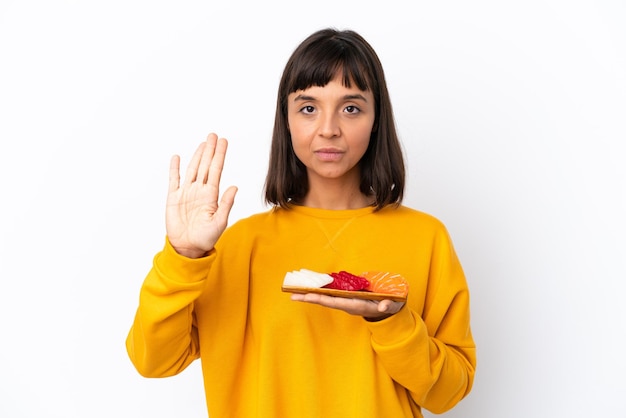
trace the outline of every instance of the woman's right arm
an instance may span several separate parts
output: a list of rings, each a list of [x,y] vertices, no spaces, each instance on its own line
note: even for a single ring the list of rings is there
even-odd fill
[[[162,377],[177,374],[199,356],[198,339],[193,308],[193,303],[200,295],[214,256],[213,247],[225,229],[237,189],[232,186],[227,189],[218,204],[219,185],[227,148],[227,141],[212,134],[198,147],[187,169],[184,182],[180,183],[180,157],[172,156],[166,212],[167,241],[164,249],[155,256],[154,263],[141,288],[139,304],[134,321],[126,341],[127,350],[130,358],[140,374],[149,377]]]
[[[201,294],[215,253],[211,251],[207,257],[192,259],[182,256],[175,251],[168,240],[163,250],[154,257],[153,264],[141,287],[138,307],[135,316],[134,321],[126,340],[126,347],[130,360],[141,375],[147,377],[164,377],[178,374],[199,356],[198,338],[193,308],[194,302]]]

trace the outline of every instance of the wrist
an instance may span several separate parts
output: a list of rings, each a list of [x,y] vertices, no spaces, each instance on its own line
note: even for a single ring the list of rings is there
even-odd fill
[[[182,249],[177,248],[173,246],[174,250],[180,255],[187,258],[193,259],[197,259],[205,257],[209,254],[209,251],[196,250]]]
[[[174,242],[171,241],[168,236],[168,240],[173,250],[178,254],[184,257],[192,259],[196,259],[205,257],[209,254],[210,250],[208,251],[194,247],[191,247],[178,245]]]

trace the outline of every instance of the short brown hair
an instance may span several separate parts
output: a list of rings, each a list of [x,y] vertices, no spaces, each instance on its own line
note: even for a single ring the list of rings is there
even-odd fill
[[[398,204],[402,201],[405,181],[405,168],[401,146],[397,135],[392,107],[381,62],[371,45],[355,31],[328,28],[317,31],[308,37],[294,50],[285,67],[279,85],[275,118],[267,177],[265,181],[265,202],[286,208],[302,200],[308,191],[308,181],[306,168],[294,153],[287,121],[287,100],[288,94],[314,86],[326,86],[340,70],[343,84],[349,88],[353,82],[360,90],[372,92],[375,100],[375,121],[368,148],[360,162],[361,179],[360,190],[366,195],[374,196],[376,211],[390,204]]]

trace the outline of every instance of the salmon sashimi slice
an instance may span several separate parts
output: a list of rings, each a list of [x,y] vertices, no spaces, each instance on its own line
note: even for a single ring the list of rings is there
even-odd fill
[[[396,273],[373,271],[369,271],[360,274],[360,276],[365,278],[371,283],[365,290],[377,293],[381,293],[395,295],[403,297],[407,297],[409,290],[409,286],[407,280],[401,275]]]

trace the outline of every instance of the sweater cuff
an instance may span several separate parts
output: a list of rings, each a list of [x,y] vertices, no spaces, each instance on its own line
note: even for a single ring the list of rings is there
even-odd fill
[[[373,342],[379,345],[384,346],[392,345],[404,341],[414,335],[417,328],[426,334],[425,326],[422,321],[414,317],[413,312],[405,304],[400,311],[386,319],[376,322],[365,322],[371,333]]]
[[[175,281],[183,283],[189,283],[198,282],[206,279],[209,269],[216,257],[216,250],[212,249],[205,257],[195,259],[186,257],[177,253],[167,238],[166,238],[163,250],[156,255],[154,261],[155,268],[163,272],[168,272],[167,276]]]

